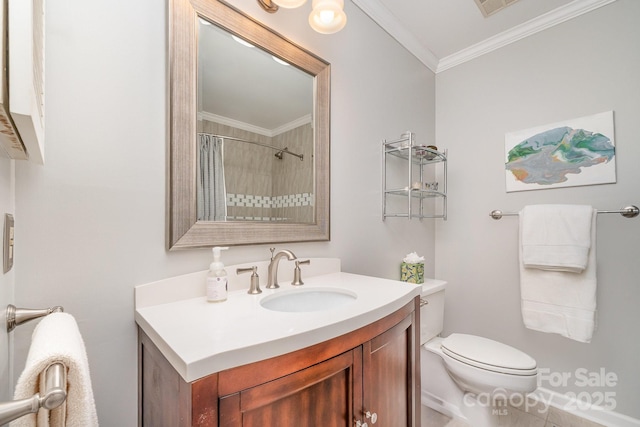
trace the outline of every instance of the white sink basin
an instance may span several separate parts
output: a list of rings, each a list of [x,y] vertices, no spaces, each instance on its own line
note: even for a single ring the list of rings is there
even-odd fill
[[[357,297],[356,293],[345,289],[335,288],[301,288],[299,289],[282,291],[265,297],[260,302],[261,306],[269,310],[285,312],[309,312],[330,310],[345,306],[356,301]]]

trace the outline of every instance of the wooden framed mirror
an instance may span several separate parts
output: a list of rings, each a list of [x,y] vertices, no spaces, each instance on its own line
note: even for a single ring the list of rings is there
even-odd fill
[[[168,82],[169,100],[168,104],[167,245],[170,250],[179,249],[219,246],[329,240],[329,200],[330,100],[330,65],[321,59],[235,9],[217,0],[169,0],[168,33]],[[210,98],[223,98],[221,94],[212,95],[202,88],[202,78],[212,67],[203,55],[211,53],[202,50],[207,25],[215,26],[217,32],[227,33],[284,63],[309,78],[310,102],[309,124],[305,124],[311,143],[304,154],[294,152],[290,145],[280,146],[255,135],[238,137],[238,126],[221,125],[213,131],[204,129],[203,104],[210,110]],[[224,193],[224,215],[215,217],[202,215],[202,193],[200,161],[201,134],[219,137],[230,147],[237,142],[258,142],[261,150],[272,150],[270,155],[262,153],[252,155],[258,163],[285,161],[305,163],[309,176],[304,180],[294,176],[285,177],[285,181],[306,181],[310,189],[302,190],[309,212],[300,217],[281,213],[253,215],[228,215],[227,206],[234,203],[237,190]],[[265,67],[256,67],[254,79],[267,86],[276,79],[263,79]],[[282,200],[282,195],[265,195],[260,197],[269,212],[275,199]],[[237,107],[243,105],[239,99],[225,100],[225,105]],[[222,67],[229,66],[225,59],[216,56],[214,63]],[[236,175],[251,174],[251,167],[236,169]],[[255,104],[260,91],[256,89],[252,94]],[[294,100],[290,99],[283,103],[290,107]],[[240,181],[235,179],[227,177],[223,182]],[[230,117],[232,123],[243,122]]]

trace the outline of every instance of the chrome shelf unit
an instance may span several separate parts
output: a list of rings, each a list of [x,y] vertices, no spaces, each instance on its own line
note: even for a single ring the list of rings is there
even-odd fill
[[[382,141],[382,220],[389,217],[418,218],[441,218],[446,220],[447,214],[447,151],[438,151],[435,147],[417,144],[415,140],[415,133],[407,132],[401,135],[399,139]],[[425,201],[433,201],[430,207],[425,206]]]

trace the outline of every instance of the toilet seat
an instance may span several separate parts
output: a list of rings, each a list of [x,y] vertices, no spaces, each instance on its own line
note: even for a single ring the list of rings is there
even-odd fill
[[[508,345],[482,337],[471,335],[453,333],[442,341],[441,348],[444,354],[460,362],[482,369],[498,373],[522,376],[533,376],[537,374],[537,370],[536,361],[525,353]]]

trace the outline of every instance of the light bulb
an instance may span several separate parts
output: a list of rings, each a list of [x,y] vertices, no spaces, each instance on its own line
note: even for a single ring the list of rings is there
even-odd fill
[[[343,10],[344,4],[343,0],[313,0],[313,9],[309,17],[309,23],[312,28],[319,33],[328,34],[334,33],[340,30],[346,25],[347,17]]]
[[[335,12],[332,10],[324,10],[320,11],[319,16],[320,21],[326,24],[330,23],[334,20],[335,16]]]

